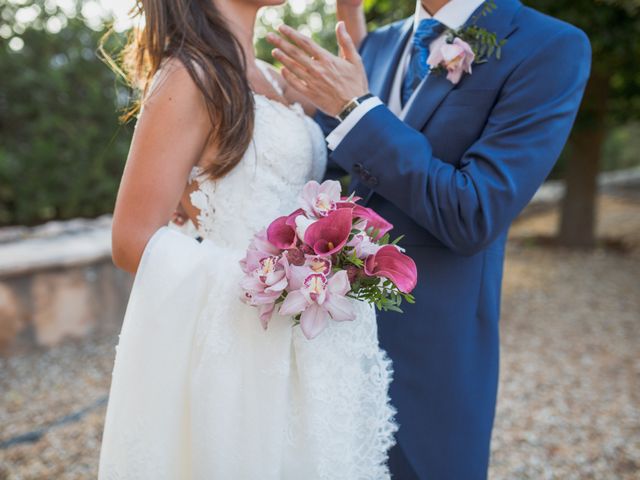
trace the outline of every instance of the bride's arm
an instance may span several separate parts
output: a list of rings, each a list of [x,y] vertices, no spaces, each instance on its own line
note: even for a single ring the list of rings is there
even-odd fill
[[[200,92],[183,65],[177,61],[169,61],[159,75],[145,102],[143,110],[138,120],[117,197],[113,219],[112,236],[112,255],[114,263],[120,268],[131,273],[136,273],[143,252],[148,241],[157,230],[168,223],[183,194],[191,168],[197,163],[206,144],[211,127],[210,118]]]
[[[343,21],[348,32],[357,48],[361,46],[362,42],[367,35],[367,28],[363,5],[363,0],[337,0],[337,17],[338,21]]]

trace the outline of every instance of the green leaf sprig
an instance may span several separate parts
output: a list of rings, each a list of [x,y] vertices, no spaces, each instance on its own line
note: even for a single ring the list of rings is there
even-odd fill
[[[457,37],[469,44],[475,55],[474,64],[482,64],[487,62],[493,56],[500,61],[502,54],[502,47],[507,43],[506,39],[498,39],[496,34],[476,25],[480,19],[494,12],[498,8],[494,0],[488,0],[483,4],[483,8],[473,17],[469,21],[466,26],[457,30],[453,29],[449,29],[445,30],[446,42],[452,44]],[[441,65],[431,69],[431,73],[442,73],[447,70]]]

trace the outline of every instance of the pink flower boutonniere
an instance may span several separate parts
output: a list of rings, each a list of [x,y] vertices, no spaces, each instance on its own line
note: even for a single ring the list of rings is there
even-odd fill
[[[472,65],[475,59],[475,55],[470,45],[460,38],[455,38],[452,43],[445,42],[431,53],[427,61],[429,67],[433,70],[440,67],[447,71],[447,79],[454,84],[458,84],[464,72],[465,73],[472,74]]]
[[[498,40],[496,34],[476,25],[479,19],[492,13],[497,7],[493,0],[488,0],[478,14],[470,20],[466,26],[458,30],[449,29],[445,31],[446,40],[431,52],[427,62],[432,73],[447,73],[447,79],[455,85],[459,83],[463,74],[472,74],[472,65],[485,63],[494,55],[498,61],[501,57],[501,50],[507,39]]]

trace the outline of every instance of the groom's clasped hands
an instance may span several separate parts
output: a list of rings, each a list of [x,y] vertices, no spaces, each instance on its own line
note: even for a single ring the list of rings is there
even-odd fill
[[[272,52],[273,57],[283,65],[282,74],[290,85],[304,95],[320,109],[327,114],[337,116],[352,99],[365,95],[369,92],[366,72],[358,51],[343,22],[339,22],[335,30],[340,53],[338,57],[318,45],[305,35],[286,25],[279,26],[279,35],[270,32],[265,39],[275,47]]]

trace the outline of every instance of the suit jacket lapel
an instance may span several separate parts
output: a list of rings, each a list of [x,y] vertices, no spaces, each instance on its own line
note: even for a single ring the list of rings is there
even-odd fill
[[[370,91],[377,95],[385,104],[389,102],[390,93],[398,66],[413,27],[413,17],[406,20],[396,28],[389,30],[389,34],[385,37],[384,42],[377,54],[375,63],[381,73],[378,75],[373,75],[370,81]],[[393,43],[391,48],[384,48],[384,44]]]
[[[405,122],[417,130],[421,130],[447,95],[456,86],[448,80],[444,74],[430,75],[419,86],[414,100],[405,116]],[[495,0],[498,8],[490,14],[479,18],[477,25],[491,32],[495,32],[499,39],[507,38],[516,28],[511,22],[517,10],[522,6],[519,0]],[[484,6],[484,3],[476,10],[467,23],[467,25]],[[493,57],[489,62],[496,61]]]

